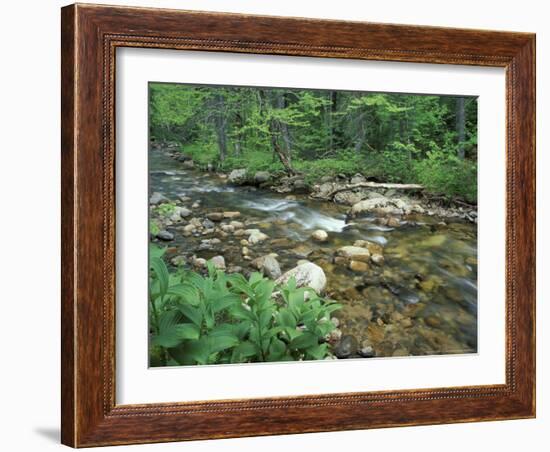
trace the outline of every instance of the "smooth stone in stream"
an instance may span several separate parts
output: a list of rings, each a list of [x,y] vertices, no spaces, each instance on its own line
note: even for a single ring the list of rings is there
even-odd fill
[[[176,210],[176,212],[181,218],[185,218],[191,215],[192,213],[192,211],[191,210],[184,207],[177,207]]]
[[[296,256],[302,258],[307,258],[313,251],[313,249],[303,244],[301,244],[291,250],[292,253]]]
[[[398,298],[408,304],[415,304],[419,302],[420,301],[420,297],[415,293],[414,292],[407,289],[405,289],[399,293]]]
[[[232,221],[228,224],[231,226],[236,230],[245,228],[244,227],[244,223],[243,223],[239,221]]]
[[[211,261],[215,268],[219,269],[220,270],[225,270],[226,266],[224,257],[220,255],[219,255],[211,258]]]
[[[218,222],[224,219],[224,214],[221,212],[211,212],[206,215],[207,218],[212,221]]]
[[[370,358],[375,356],[375,353],[373,348],[371,345],[367,345],[367,346],[362,347],[358,352],[359,355],[364,358]]]
[[[248,240],[249,244],[253,245],[263,241],[269,238],[268,234],[263,233],[258,229],[250,229],[245,232],[249,234]]]
[[[352,246],[345,246],[338,249],[336,253],[339,256],[346,257],[351,259],[355,261],[369,262],[370,258],[370,253],[368,249],[360,247]]]
[[[401,226],[401,222],[398,218],[394,217],[390,217],[389,219],[388,217],[387,225],[388,227],[397,228]]]
[[[202,222],[202,226],[207,229],[212,229],[216,226],[215,225],[210,219],[206,219]]]
[[[384,257],[380,254],[372,254],[371,257],[371,261],[376,265],[380,266],[384,264]]]
[[[297,266],[283,274],[281,277],[276,280],[276,284],[280,285],[288,282],[294,276],[296,283],[296,287],[308,287],[314,290],[318,294],[322,294],[327,282],[326,276],[322,268],[315,264],[310,262],[306,262]]]
[[[345,359],[357,354],[358,346],[357,341],[354,336],[348,335],[344,335],[338,343],[334,348],[334,353],[338,359]]]
[[[273,256],[269,255],[266,255],[255,259],[251,261],[251,265],[258,270],[259,270],[266,276],[271,279],[275,279],[279,278],[282,274],[280,266],[277,260]]]
[[[260,184],[268,182],[271,178],[271,174],[269,172],[265,171],[257,171],[254,176],[254,181],[256,184]]]
[[[149,203],[153,205],[157,205],[163,203],[169,202],[168,198],[161,193],[157,192],[154,192],[151,196],[149,202]]]
[[[240,212],[236,211],[227,211],[223,212],[223,218],[225,219],[229,219],[231,220],[240,216],[241,214]]]
[[[350,211],[350,216],[353,217],[357,216],[361,214],[366,213],[378,208],[387,207],[389,202],[388,198],[381,196],[376,198],[368,199],[361,201],[353,205]]]
[[[328,235],[326,231],[319,229],[320,230],[315,230],[311,235],[311,237],[315,240],[319,242],[324,242],[328,240]]]
[[[157,238],[164,241],[170,241],[174,240],[174,234],[171,233],[165,230],[159,231],[156,235]]]
[[[242,184],[246,182],[247,178],[247,170],[243,168],[244,169],[236,169],[232,171],[231,172],[228,177],[228,182],[234,184]]]
[[[366,272],[370,269],[367,263],[360,261],[351,260],[348,266],[350,268],[349,269],[355,272],[362,273]]]

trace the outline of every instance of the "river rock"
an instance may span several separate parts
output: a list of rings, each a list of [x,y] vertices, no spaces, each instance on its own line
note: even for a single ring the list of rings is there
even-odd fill
[[[156,235],[157,238],[164,241],[170,241],[174,240],[174,234],[171,233],[165,230],[160,230]]]
[[[326,231],[319,229],[320,230],[315,230],[311,235],[311,237],[315,240],[319,242],[326,242],[328,239],[328,235]]]
[[[293,180],[292,184],[293,188],[294,191],[302,193],[302,192],[306,192],[308,188],[308,186],[305,180],[300,178]]]
[[[366,182],[366,178],[361,174],[358,173],[353,176],[350,181],[351,184],[356,184]]]
[[[366,358],[370,358],[375,356],[374,348],[370,345],[365,345],[360,349],[359,348],[358,353],[361,357]]]
[[[361,261],[351,260],[348,265],[348,268],[353,271],[359,273],[363,273],[368,271],[369,267],[367,263]]]
[[[382,196],[379,197],[368,199],[363,200],[353,205],[350,212],[350,217],[355,217],[361,214],[369,212],[377,208],[388,207],[389,199]]]
[[[396,228],[401,226],[401,222],[398,218],[394,217],[391,217],[387,219],[387,221],[386,225],[389,227]]]
[[[223,217],[224,219],[228,219],[230,220],[238,217],[242,214],[240,212],[236,211],[225,211],[227,212],[223,212]]]
[[[206,215],[206,216],[209,220],[217,222],[222,221],[224,217],[224,214],[221,212],[211,212]]]
[[[219,269],[220,270],[225,270],[226,266],[224,257],[220,255],[219,255],[211,258],[211,261],[215,268]]]
[[[193,160],[189,159],[182,162],[184,168],[188,169],[192,169],[194,168],[194,164]]]
[[[184,218],[185,218],[191,215],[192,213],[192,211],[184,207],[176,207],[175,211],[179,217]]]
[[[154,192],[151,196],[148,202],[152,205],[156,205],[169,202],[169,199],[161,193],[157,192]]]
[[[342,337],[342,332],[340,329],[336,328],[330,332],[327,336],[326,338],[327,342],[328,342],[333,345],[339,342]]]
[[[348,335],[344,335],[335,347],[334,352],[337,358],[341,359],[345,359],[357,354],[358,346],[357,341],[354,336]]]
[[[351,206],[359,202],[365,198],[365,196],[362,192],[348,191],[344,191],[334,194],[334,201],[337,203]]]
[[[229,224],[225,224],[221,226],[221,230],[226,233],[233,233],[235,230],[234,226],[233,226]]]
[[[357,240],[354,242],[354,246],[357,247],[367,248],[370,254],[383,254],[383,248],[380,244],[364,240]]]
[[[379,254],[372,254],[371,257],[371,261],[375,264],[379,266],[382,266],[384,263],[384,259],[383,255]]]
[[[210,219],[206,219],[202,222],[202,226],[207,229],[211,229],[215,227],[215,225]]]
[[[299,265],[283,274],[281,277],[276,280],[276,285],[285,284],[289,279],[293,277],[295,278],[297,287],[308,287],[314,290],[316,293],[321,294],[325,288],[327,280],[324,272],[321,267],[311,262],[307,262]]]
[[[277,260],[272,255],[266,255],[255,259],[251,261],[251,265],[258,270],[260,270],[263,274],[269,278],[274,280],[280,277],[282,273],[280,266]]]
[[[254,181],[256,184],[260,184],[268,182],[271,178],[271,174],[269,172],[265,171],[257,171],[254,176]]]
[[[206,266],[206,259],[202,258],[198,258],[195,256],[194,256],[191,261],[192,265],[197,268],[205,268]]]
[[[238,185],[246,183],[247,177],[247,170],[243,168],[244,169],[236,169],[232,171],[231,172],[228,177],[228,182],[232,184],[236,184]]]
[[[229,224],[233,227],[234,227],[235,230],[239,229],[243,229],[245,224],[239,221],[231,221]]]
[[[185,233],[190,234],[196,231],[196,226],[195,225],[190,223],[183,227],[184,234]]]
[[[370,253],[367,248],[352,246],[345,246],[338,249],[336,253],[339,256],[349,258],[355,261],[359,261],[363,262],[368,263],[370,259]]]
[[[268,234],[263,233],[258,229],[250,229],[245,231],[247,232],[245,233],[249,234],[248,240],[249,244],[253,245],[263,241],[269,238]]]
[[[306,258],[313,252],[312,248],[304,244],[300,244],[294,248],[290,250],[294,255],[300,258]]]
[[[420,297],[414,292],[410,290],[406,289],[404,289],[398,294],[398,298],[408,304],[415,304],[419,302],[420,301]]]

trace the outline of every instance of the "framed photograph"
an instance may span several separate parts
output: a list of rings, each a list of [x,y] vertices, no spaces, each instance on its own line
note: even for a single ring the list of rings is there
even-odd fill
[[[524,418],[535,417],[535,38],[534,34],[76,4],[62,8],[62,443],[79,447]]]

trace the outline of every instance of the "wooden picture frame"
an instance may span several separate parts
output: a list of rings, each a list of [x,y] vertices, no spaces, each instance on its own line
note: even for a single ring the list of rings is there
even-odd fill
[[[75,447],[188,440],[492,420],[528,418],[535,417],[535,38],[534,34],[351,22],[75,4],[62,8],[62,383],[62,443]],[[137,47],[283,55],[503,67],[506,71],[506,383],[501,385],[406,390],[203,402],[180,402],[140,405],[116,405],[115,400],[115,123],[115,50],[119,47]]]

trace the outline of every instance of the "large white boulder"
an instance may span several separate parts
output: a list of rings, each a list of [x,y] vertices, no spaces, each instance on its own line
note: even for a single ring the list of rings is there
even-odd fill
[[[308,287],[314,290],[317,294],[321,294],[326,286],[326,276],[322,268],[311,262],[305,262],[290,270],[285,273],[279,278],[276,281],[277,284],[285,284],[293,277],[295,278],[297,287]]]

